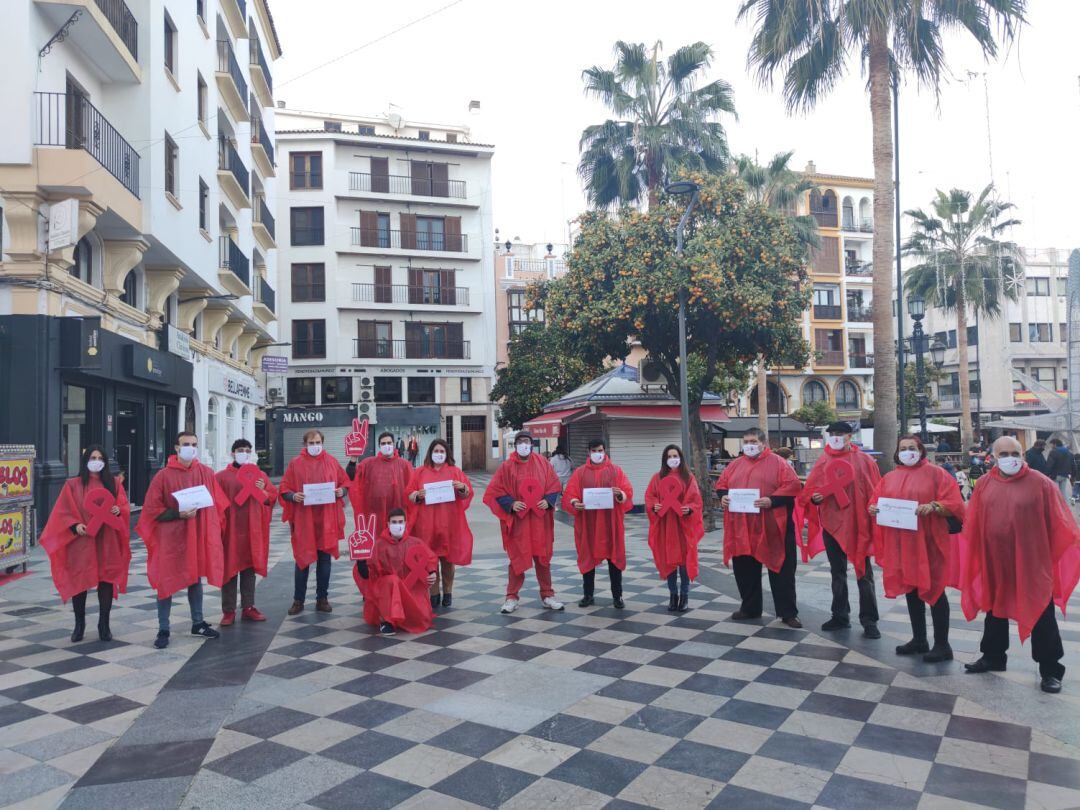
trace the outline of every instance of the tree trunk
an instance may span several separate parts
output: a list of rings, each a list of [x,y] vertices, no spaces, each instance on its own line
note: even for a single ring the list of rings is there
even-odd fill
[[[956,300],[957,314],[956,318],[958,361],[961,411],[960,431],[961,435],[961,451],[971,446],[973,430],[972,426],[967,333],[966,300],[962,286],[963,278],[958,280]]]
[[[763,355],[759,354],[757,362],[757,377],[756,394],[758,406],[758,427],[768,435],[768,410],[767,387],[767,374]]]
[[[692,450],[692,471],[698,482],[703,504],[703,517],[706,531],[712,530],[715,526],[712,505],[713,501],[711,479],[709,475],[708,455],[706,446],[705,431],[705,426],[700,417],[700,403],[689,402],[689,418],[690,422],[689,431]]]
[[[895,212],[893,162],[891,79],[886,31],[878,29],[871,32],[869,42],[870,103],[872,120],[873,193],[873,262],[874,386],[874,448],[881,451],[880,464],[884,471],[893,468],[892,458],[898,436],[897,413],[897,368],[894,344],[895,329],[891,305],[893,297],[893,268],[894,250],[893,223]]]

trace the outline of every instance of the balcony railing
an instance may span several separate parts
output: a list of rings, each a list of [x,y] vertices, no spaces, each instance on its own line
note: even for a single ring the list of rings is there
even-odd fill
[[[137,62],[138,56],[137,50],[138,32],[137,22],[124,0],[96,0],[96,4],[133,57]]]
[[[264,198],[260,197],[258,203],[253,212],[253,220],[258,223],[262,224],[266,229],[272,238],[276,240],[276,231],[275,221],[269,210]]]
[[[261,116],[257,114],[257,110],[253,110],[251,114],[252,119],[251,132],[251,136],[252,144],[260,146],[264,149],[271,165],[275,165],[275,156],[273,139],[270,137],[265,129]]]
[[[249,172],[232,143],[224,138],[219,138],[218,169],[224,171],[229,171],[243,190],[245,196],[250,195]]]
[[[872,310],[870,306],[866,305],[858,305],[849,303],[847,307],[847,322],[872,322]]]
[[[470,341],[422,340],[359,339],[353,338],[354,358],[401,359],[471,359]]]
[[[845,262],[845,274],[849,276],[872,277],[873,273],[872,263],[868,262],[849,262]]]
[[[842,367],[844,364],[844,353],[838,350],[834,351],[830,350],[824,351],[817,352],[819,358],[817,365],[824,366]]]
[[[270,286],[264,278],[260,277],[254,291],[255,295],[255,300],[263,305],[272,312],[276,313],[275,298],[275,292]]]
[[[837,214],[835,210],[831,211],[824,211],[812,210],[811,214],[814,218],[819,226],[824,227],[837,228]]]
[[[859,230],[863,232],[873,232],[873,222],[872,218],[862,218],[859,222]]]
[[[115,129],[103,115],[85,97],[75,94],[35,92],[36,120],[36,146],[59,146],[69,149],[81,149],[87,152],[129,191],[138,199],[140,155]]]
[[[849,355],[849,368],[866,369],[874,368],[874,358],[873,354],[861,354],[853,353]]]
[[[562,259],[552,258],[532,259],[509,256],[504,263],[506,279],[514,279],[520,272],[524,280],[533,280],[544,277],[551,278],[558,278],[565,274],[567,270],[566,262]]]
[[[355,191],[400,194],[405,195],[460,198],[466,198],[466,182],[458,180],[437,180],[430,178],[414,178],[410,176],[390,175],[350,172],[349,177],[350,190]]]
[[[261,47],[261,44],[257,38],[252,37],[249,42],[255,47],[249,48],[250,64],[260,68],[266,83],[267,87],[272,93],[273,89],[272,84],[272,76]]]
[[[381,229],[364,229],[354,226],[351,230],[351,244],[355,246],[383,248],[393,248],[451,252],[468,252],[467,234],[442,234],[438,233]]]
[[[241,99],[246,101],[249,97],[246,81],[243,77],[231,43],[227,40],[217,40],[218,72],[229,74],[236,86]]]
[[[841,305],[819,305],[815,304],[813,308],[813,314],[816,319],[830,319],[839,320],[841,317]]]
[[[410,286],[406,285],[387,285],[364,283],[352,283],[352,301],[358,303],[391,304],[423,304],[452,306],[456,305],[469,306],[469,287]]]
[[[250,289],[250,260],[242,252],[238,246],[228,235],[220,237],[220,267],[230,271]]]

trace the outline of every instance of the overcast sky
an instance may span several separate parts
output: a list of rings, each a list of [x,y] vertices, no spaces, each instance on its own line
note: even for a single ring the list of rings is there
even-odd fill
[[[638,0],[550,0],[530,3],[463,0],[397,33],[388,33],[450,4],[454,0],[414,0],[408,3],[375,3],[352,0],[270,0],[285,54],[275,69],[275,94],[291,108],[361,114],[386,114],[392,103],[407,120],[470,124],[474,141],[496,144],[493,172],[494,222],[501,236],[537,242],[565,240],[566,221],[585,207],[576,170],[581,129],[607,117],[602,105],[583,96],[581,70],[594,64],[611,66],[614,41],[663,42],[668,50],[702,38],[716,53],[708,78],[724,78],[733,85],[738,119],[725,121],[733,152],[767,155],[794,148],[796,168],[813,159],[821,172],[870,177],[872,167],[868,96],[857,60],[850,63],[847,79],[810,116],[788,117],[777,89],[762,89],[745,68],[750,25],[735,22],[736,0],[642,2]],[[1017,204],[1022,222],[1013,237],[1026,247],[1079,247],[1077,191],[1080,185],[1077,156],[1080,139],[1080,3],[1075,0],[1031,0],[1030,23],[1013,49],[989,65],[961,36],[947,41],[951,73],[939,97],[908,82],[901,90],[901,206],[927,205],[935,188],[981,189],[993,177],[1003,197]],[[472,116],[465,110],[470,99],[480,100],[483,112]],[[983,74],[989,90],[990,151]],[[323,62],[356,51],[304,76]]]

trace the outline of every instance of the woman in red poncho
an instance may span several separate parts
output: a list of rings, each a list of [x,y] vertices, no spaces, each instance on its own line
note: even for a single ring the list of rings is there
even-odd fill
[[[439,558],[439,575],[431,586],[430,601],[433,609],[439,606],[451,607],[456,565],[470,565],[472,556],[473,537],[465,514],[474,496],[471,483],[460,467],[456,467],[448,445],[443,439],[436,439],[429,445],[423,465],[413,471],[406,489],[408,500],[407,512],[412,534],[422,538]],[[452,482],[454,500],[435,504],[425,504],[426,492],[425,485],[444,481]]]
[[[316,562],[316,611],[328,613],[333,611],[328,598],[332,558],[339,558],[340,542],[345,536],[345,515],[343,501],[349,483],[348,477],[338,461],[324,450],[324,435],[316,428],[304,433],[302,450],[289,464],[281,482],[279,497],[283,505],[282,522],[289,522],[295,563],[293,602],[287,615],[296,615],[303,610],[311,564]],[[334,503],[306,505],[305,486],[330,483],[333,487]]]
[[[386,527],[374,546],[370,560],[359,560],[353,571],[354,580],[364,597],[364,618],[366,623],[377,627],[382,635],[393,635],[398,628],[411,633],[421,633],[432,627],[433,613],[427,590],[435,582],[438,560],[425,541],[407,531],[405,510],[395,508],[389,512]]]
[[[72,600],[76,623],[70,639],[74,642],[82,641],[85,629],[85,610],[88,590],[96,587],[99,606],[98,631],[100,640],[109,641],[112,637],[109,621],[114,594],[125,593],[131,556],[129,543],[130,529],[130,506],[123,488],[109,471],[104,450],[100,445],[91,445],[82,452],[79,476],[66,481],[46,523],[39,542],[49,555],[53,580],[62,601]]]
[[[384,431],[378,436],[375,456],[363,459],[358,465],[351,461],[346,470],[352,482],[348,491],[355,515],[375,515],[374,535],[378,537],[385,531],[388,512],[396,508],[406,509],[408,503],[407,494],[409,481],[413,471],[413,466],[396,452],[394,434]]]
[[[877,502],[881,498],[917,501],[918,530],[914,531],[875,524],[873,530],[876,561],[881,567],[885,595],[891,599],[905,593],[913,634],[912,640],[895,648],[898,655],[922,654],[925,661],[933,663],[952,660],[953,654],[948,641],[950,606],[944,590],[946,586],[956,587],[958,578],[958,559],[955,539],[949,535],[949,516],[962,523],[964,514],[964,504],[956,479],[945,470],[929,462],[922,442],[913,435],[900,436],[894,459],[898,466],[883,477],[874,490],[868,511],[872,516],[879,513]],[[925,610],[930,604],[934,633],[933,650],[928,645]]]
[[[689,581],[697,578],[698,568],[697,546],[704,534],[702,511],[703,503],[696,479],[688,470],[681,449],[672,443],[663,449],[660,471],[652,477],[645,493],[645,505],[650,524],[648,541],[658,572],[667,582],[670,594],[669,611],[684,612],[688,609]]]

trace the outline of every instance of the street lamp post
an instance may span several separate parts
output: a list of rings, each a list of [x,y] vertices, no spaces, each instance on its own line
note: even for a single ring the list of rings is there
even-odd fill
[[[689,404],[687,384],[686,312],[687,306],[687,290],[685,284],[680,286],[679,293],[678,325],[679,331],[679,373],[682,450],[688,465],[692,466],[693,462],[689,431]],[[666,192],[672,195],[690,195],[690,200],[678,224],[676,232],[676,256],[681,257],[683,253],[685,227],[694,208],[698,201],[699,185],[690,181],[679,181],[666,186]]]
[[[908,299],[909,314],[914,322],[912,335],[910,339],[911,349],[915,354],[916,364],[916,389],[915,397],[917,402],[920,428],[920,438],[924,445],[929,442],[927,419],[927,404],[928,396],[926,390],[927,383],[924,356],[927,349],[927,341],[922,323],[925,313],[925,302],[921,297],[913,296]],[[932,361],[939,369],[943,363],[945,346],[936,340],[929,347]]]

